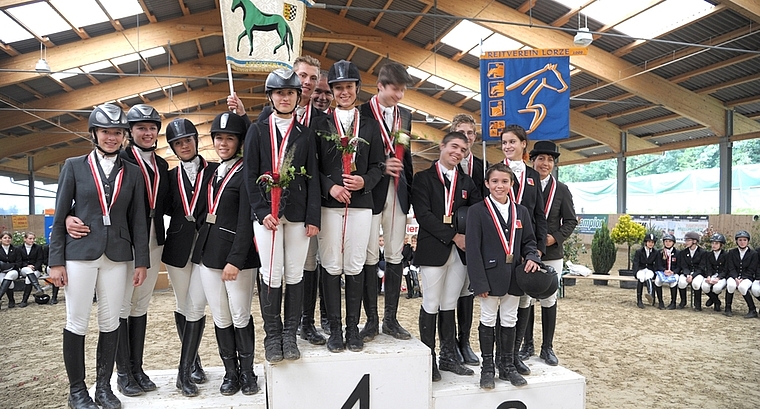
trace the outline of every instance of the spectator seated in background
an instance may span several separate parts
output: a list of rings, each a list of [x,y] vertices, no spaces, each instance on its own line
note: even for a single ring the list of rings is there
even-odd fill
[[[9,299],[8,308],[15,308],[15,300],[13,296],[13,281],[19,277],[19,269],[21,265],[21,260],[19,251],[11,245],[12,239],[11,232],[5,231],[0,234],[0,300],[5,293]]]
[[[36,289],[35,295],[38,296],[45,294],[37,279],[43,273],[42,266],[44,259],[44,252],[42,246],[35,243],[36,235],[31,232],[24,233],[24,243],[17,248],[21,261],[20,276],[25,278],[25,286],[22,300],[18,307],[23,308],[27,306],[29,297],[31,294],[32,288]]]

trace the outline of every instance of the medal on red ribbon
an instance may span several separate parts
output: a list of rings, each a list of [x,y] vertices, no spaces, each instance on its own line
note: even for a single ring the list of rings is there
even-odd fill
[[[95,150],[88,156],[88,161],[95,183],[101,208],[104,226],[111,226],[110,211],[117,199],[121,189],[123,178],[124,169],[122,166],[119,170],[115,180],[115,184],[110,204],[107,204],[107,201],[101,177],[96,165],[97,160]]]
[[[182,172],[184,171],[184,167],[180,165],[177,172],[177,180],[179,188],[179,192],[185,216],[186,219],[191,222],[195,222],[194,211],[195,211],[200,194],[201,189],[200,186],[203,176],[205,170],[205,166],[202,166],[196,176],[196,180],[194,186],[195,190],[189,203],[184,184],[184,180],[182,177]]]
[[[444,191],[444,202],[445,210],[443,218],[443,223],[448,225],[452,224],[453,208],[455,198],[456,184],[458,177],[458,172],[454,172],[453,180],[451,180],[450,184],[451,188],[446,188],[445,178],[445,174],[441,170],[441,166],[437,164],[436,168],[439,179],[443,185]]]
[[[149,208],[151,217],[154,217],[160,181],[160,173],[158,169],[155,157],[155,153],[151,153],[151,163],[154,174],[153,181],[151,182],[149,173],[146,164],[141,156],[137,147],[133,146],[132,149],[135,160],[142,172],[145,183],[146,191],[148,198]]]
[[[242,158],[238,158],[234,165],[230,168],[220,184],[218,191],[214,195],[213,190],[213,183],[216,178],[215,174],[209,181],[207,194],[208,204],[208,213],[205,221],[210,224],[215,224],[217,215],[215,215],[223,192],[231,178],[242,165],[243,163]]]
[[[377,94],[370,99],[370,107],[376,120],[381,124],[380,129],[385,149],[385,155],[388,156],[394,151],[393,140],[391,133],[401,128],[401,120],[398,107],[393,106],[393,124],[390,130],[388,130],[380,103],[379,104]]]
[[[508,241],[495,210],[496,205],[491,203],[493,199],[490,196],[485,199],[485,204],[490,214],[504,251],[506,255],[506,263],[509,264],[513,262],[514,258],[513,251],[514,253],[514,243],[518,220],[517,217],[516,207],[513,201],[509,205],[512,222],[510,230],[510,237]]]

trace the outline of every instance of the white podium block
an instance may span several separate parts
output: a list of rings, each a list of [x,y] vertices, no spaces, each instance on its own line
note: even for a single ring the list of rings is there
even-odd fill
[[[433,409],[456,409],[467,408],[490,409],[539,409],[543,408],[562,409],[585,409],[585,377],[560,366],[551,367],[534,357],[526,362],[531,370],[531,375],[525,377],[529,385],[521,387],[514,387],[507,381],[498,380],[498,369],[495,380],[496,387],[492,391],[479,388],[480,372],[479,368],[471,367],[475,371],[475,375],[470,377],[458,376],[449,372],[442,372],[442,380],[433,384]]]
[[[252,409],[266,409],[266,398],[265,391],[266,385],[263,366],[257,364],[253,369],[258,378],[258,383],[261,390],[255,395],[244,395],[240,392],[231,396],[222,396],[219,390],[224,374],[224,367],[204,367],[208,379],[206,383],[197,385],[201,394],[195,397],[184,397],[176,387],[177,370],[164,370],[146,371],[146,373],[158,387],[156,391],[148,392],[141,396],[133,397],[127,397],[118,392],[116,381],[117,377],[114,372],[111,380],[113,393],[121,400],[123,409],[144,408],[183,409],[225,409],[229,408]],[[94,396],[95,385],[90,390],[90,395]]]
[[[362,352],[345,351],[340,353],[330,353],[325,346],[313,346],[299,339],[298,344],[302,356],[300,360],[264,364],[265,368],[269,409],[324,408],[346,409],[359,408],[431,408],[431,356],[429,348],[416,339],[401,341],[382,334],[366,344]]]

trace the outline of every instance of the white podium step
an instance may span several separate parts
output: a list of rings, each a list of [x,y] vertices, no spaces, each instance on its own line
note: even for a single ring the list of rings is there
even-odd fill
[[[319,408],[349,409],[354,408],[429,408],[431,404],[431,351],[417,339],[401,341],[382,334],[367,344],[362,352],[351,352],[331,353],[323,346],[312,346],[299,339],[298,345],[302,355],[301,360],[289,362],[285,361],[275,364],[265,363],[269,409]]]
[[[499,380],[497,370],[496,386],[492,391],[479,388],[480,368],[469,367],[475,371],[475,375],[468,377],[442,371],[442,380],[432,384],[432,392],[433,404],[430,408],[439,409],[456,409],[467,408],[490,409],[528,409],[541,408],[564,409],[585,409],[585,378],[580,375],[561,366],[549,366],[539,359],[534,357],[526,362],[531,370],[531,375],[525,377],[529,385],[521,387],[514,387],[507,381]]]
[[[112,391],[121,400],[123,409],[144,408],[180,409],[226,409],[230,408],[251,409],[266,409],[266,402],[264,369],[262,365],[255,365],[254,371],[258,378],[258,383],[261,391],[254,395],[245,396],[240,392],[232,396],[224,396],[220,394],[219,390],[224,374],[224,367],[203,367],[208,378],[206,383],[197,385],[200,391],[200,395],[195,397],[184,397],[175,386],[177,374],[177,370],[162,370],[146,371],[146,373],[157,386],[158,390],[136,397],[127,397],[118,392],[116,384],[116,372],[112,377]],[[95,385],[90,390],[90,395],[94,396]]]

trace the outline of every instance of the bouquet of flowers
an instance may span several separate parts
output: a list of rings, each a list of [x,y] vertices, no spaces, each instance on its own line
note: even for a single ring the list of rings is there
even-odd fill
[[[404,150],[410,148],[411,136],[402,130],[393,133],[394,156],[398,159],[403,161]]]
[[[334,143],[339,152],[341,152],[343,172],[345,174],[349,174],[355,170],[355,162],[354,164],[355,154],[358,150],[359,143],[369,144],[369,142],[364,139],[357,136],[350,138],[347,135],[342,137],[336,134],[328,133],[320,133],[321,138]]]
[[[278,218],[282,192],[283,188],[287,188],[294,179],[298,176],[303,176],[308,178],[312,177],[306,173],[306,168],[302,166],[297,170],[292,164],[294,154],[291,150],[286,155],[280,168],[280,172],[274,172],[268,171],[258,177],[256,182],[262,185],[271,196],[271,213],[273,217]]]

